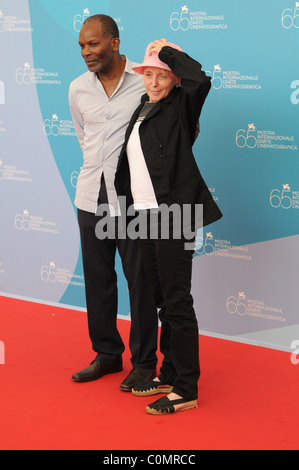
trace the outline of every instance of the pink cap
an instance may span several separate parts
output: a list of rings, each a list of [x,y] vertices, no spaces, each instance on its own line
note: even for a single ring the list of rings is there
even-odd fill
[[[151,55],[149,55],[149,53],[150,47],[152,43],[150,43],[147,47],[146,49],[144,58],[143,63],[138,66],[134,67],[133,68],[134,71],[140,74],[144,74],[144,68],[147,67],[155,67],[171,71],[171,70],[168,65],[160,60],[157,53],[153,51]],[[174,44],[170,43],[168,43],[169,46],[181,51],[183,50],[178,46]]]

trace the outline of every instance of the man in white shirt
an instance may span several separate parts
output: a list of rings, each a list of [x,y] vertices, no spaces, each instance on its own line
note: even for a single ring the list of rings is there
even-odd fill
[[[89,71],[77,78],[70,84],[69,97],[70,108],[76,132],[83,154],[83,164],[78,179],[75,201],[78,213],[86,291],[86,296],[89,332],[93,350],[98,354],[88,367],[74,374],[71,378],[79,383],[97,379],[108,373],[122,371],[122,354],[124,350],[124,344],[117,329],[117,279],[114,267],[116,249],[118,249],[122,262],[124,273],[128,282],[131,310],[130,345],[132,369],[130,373],[120,385],[121,390],[129,391],[137,384],[146,382],[156,376],[157,329],[158,325],[157,312],[151,290],[144,269],[139,248],[138,240],[123,239],[123,235],[114,239],[97,239],[95,228],[100,219],[96,213],[99,205],[108,203],[118,221],[119,209],[114,183],[115,172],[126,129],[133,112],[140,102],[140,98],[145,92],[143,78],[131,69],[135,64],[119,53],[119,30],[113,19],[105,15],[94,15],[84,22],[80,31],[79,40],[82,56],[86,63]]]

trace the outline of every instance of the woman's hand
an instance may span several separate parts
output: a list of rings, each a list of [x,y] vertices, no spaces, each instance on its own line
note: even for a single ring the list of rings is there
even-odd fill
[[[152,55],[152,53],[156,53],[159,54],[159,53],[162,48],[163,47],[169,45],[169,44],[166,39],[162,38],[163,39],[153,41],[150,47],[149,51],[149,55]]]

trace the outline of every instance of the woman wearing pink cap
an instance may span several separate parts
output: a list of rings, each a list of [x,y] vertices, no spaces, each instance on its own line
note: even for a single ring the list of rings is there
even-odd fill
[[[140,224],[146,221],[147,232],[140,237],[143,259],[153,289],[161,323],[160,349],[164,357],[159,376],[146,384],[133,388],[132,393],[137,396],[147,396],[163,393],[168,394],[148,405],[145,410],[151,414],[167,414],[197,407],[198,391],[197,385],[200,374],[198,342],[199,331],[191,293],[191,281],[193,250],[187,242],[194,241],[197,228],[214,222],[223,217],[199,171],[192,150],[201,110],[211,86],[211,80],[202,70],[201,65],[186,54],[177,46],[162,39],[153,42],[147,46],[143,63],[133,69],[138,73],[143,74],[146,92],[134,114],[128,127],[116,174],[115,183],[118,195],[125,195],[138,213]],[[191,218],[190,230],[186,232],[183,220],[183,210],[186,206],[190,210]],[[165,208],[180,208],[180,212],[167,211],[167,228],[170,232],[165,235]],[[195,209],[202,207],[201,218]]]

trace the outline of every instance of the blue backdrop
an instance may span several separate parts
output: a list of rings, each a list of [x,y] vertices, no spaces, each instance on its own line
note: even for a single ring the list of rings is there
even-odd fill
[[[201,117],[201,132],[194,148],[199,167],[224,215],[223,219],[199,233],[194,261],[192,290],[201,333],[280,349],[289,350],[293,341],[299,338],[298,304],[299,224],[299,3],[292,0],[240,0],[189,0],[187,4],[174,0],[144,2],[137,0],[0,0],[0,200],[1,232],[0,255],[0,294],[85,310],[85,296],[79,237],[74,200],[76,181],[82,162],[82,154],[74,130],[68,106],[68,89],[71,81],[86,70],[78,45],[78,33],[85,18],[96,13],[110,14],[116,21],[120,31],[121,51],[134,61],[142,61],[146,45],[153,40],[163,37],[179,45],[190,55],[199,61],[212,77],[212,87]],[[119,315],[129,319],[129,304],[126,284],[118,256],[116,262],[119,287]]]

